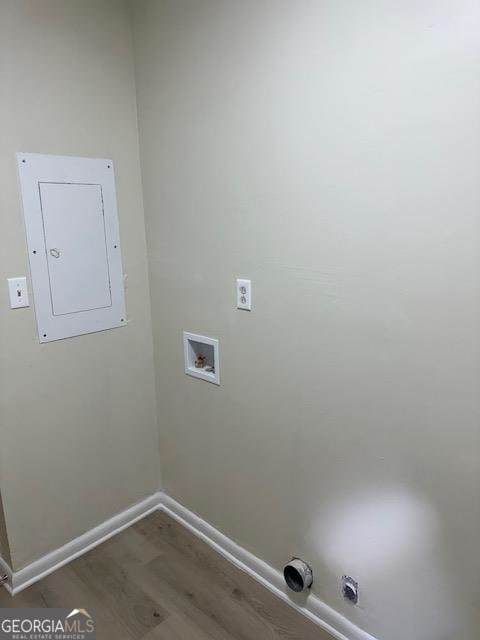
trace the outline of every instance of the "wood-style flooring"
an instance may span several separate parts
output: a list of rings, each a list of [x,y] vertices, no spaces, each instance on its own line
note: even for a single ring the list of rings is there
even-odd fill
[[[61,607],[95,609],[97,622],[97,640],[333,640],[330,636],[275,596],[246,574],[231,564],[188,531],[163,513],[156,512],[12,598],[4,589],[0,589],[0,607]]]

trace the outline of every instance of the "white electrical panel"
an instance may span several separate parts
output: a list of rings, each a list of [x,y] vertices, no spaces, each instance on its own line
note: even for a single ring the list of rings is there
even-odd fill
[[[40,342],[47,342],[126,325],[125,304],[113,164],[111,160],[19,153],[17,157],[22,195],[32,279],[32,285]]]

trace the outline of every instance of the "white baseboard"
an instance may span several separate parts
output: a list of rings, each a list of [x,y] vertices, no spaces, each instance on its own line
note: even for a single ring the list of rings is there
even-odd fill
[[[0,558],[0,571],[8,574],[9,582],[5,586],[12,595],[16,594],[87,552],[156,510],[162,510],[240,569],[248,574],[282,600],[339,640],[376,640],[374,637],[362,630],[311,593],[303,600],[288,590],[281,573],[240,546],[205,521],[164,493],[158,492],[113,517],[86,533],[19,570],[15,572]]]
[[[294,594],[286,587],[282,573],[278,571],[239,545],[183,506],[165,494],[161,494],[161,502],[160,509],[170,516],[214,549],[229,561],[252,577],[282,600],[339,640],[376,640],[375,638],[355,625],[346,618],[323,602],[311,592],[304,602],[300,603],[300,597],[296,598]]]
[[[34,583],[38,581],[92,549],[151,513],[158,510],[161,499],[161,494],[157,493],[141,501],[73,540],[17,571],[9,570],[10,576],[9,584],[5,585],[10,592],[15,595]]]

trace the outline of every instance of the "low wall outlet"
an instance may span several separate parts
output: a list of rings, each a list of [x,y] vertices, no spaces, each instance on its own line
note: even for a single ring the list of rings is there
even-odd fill
[[[240,309],[251,311],[252,302],[251,287],[251,280],[243,279],[237,279],[236,282],[237,308]]]
[[[13,309],[27,307],[29,306],[28,291],[27,286],[26,277],[19,277],[15,278],[8,278],[8,284],[10,300],[10,308]]]

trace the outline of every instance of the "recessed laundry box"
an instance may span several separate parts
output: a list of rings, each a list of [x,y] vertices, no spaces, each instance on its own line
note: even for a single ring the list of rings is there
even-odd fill
[[[185,369],[185,374],[219,385],[220,383],[219,360],[219,340],[187,332],[183,332],[184,347]]]
[[[125,303],[113,165],[111,160],[19,153],[17,157],[25,220],[35,307],[40,342],[46,342],[113,328],[125,326]]]

